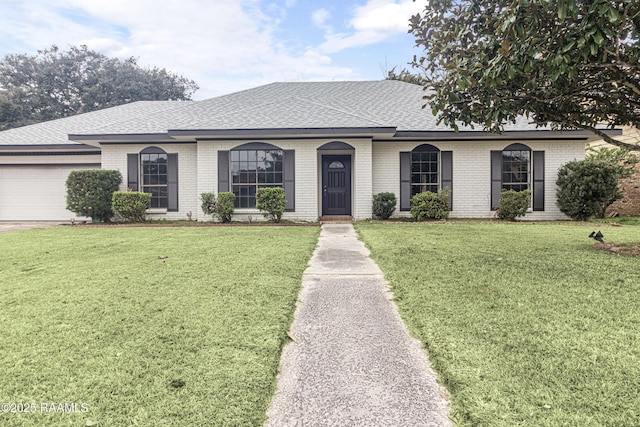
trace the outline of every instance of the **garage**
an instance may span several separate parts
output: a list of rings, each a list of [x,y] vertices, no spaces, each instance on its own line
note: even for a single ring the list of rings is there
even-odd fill
[[[66,189],[65,184],[67,177],[72,170],[93,169],[99,169],[101,165],[12,165],[0,164],[0,221],[20,221],[43,220],[68,221],[77,216],[66,209]]]

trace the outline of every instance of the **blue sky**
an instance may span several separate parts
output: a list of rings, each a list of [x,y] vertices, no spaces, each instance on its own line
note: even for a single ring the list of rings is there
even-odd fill
[[[0,57],[10,53],[35,53],[54,44],[63,49],[83,44],[106,55],[124,58],[134,56],[142,66],[157,66],[182,74],[196,81],[201,87],[193,98],[202,99],[277,81],[358,80],[378,80],[384,78],[384,70],[394,67],[405,68],[414,55],[421,52],[414,47],[414,38],[407,33],[409,17],[425,8],[426,0],[354,0],[350,1],[270,0],[0,0]]]

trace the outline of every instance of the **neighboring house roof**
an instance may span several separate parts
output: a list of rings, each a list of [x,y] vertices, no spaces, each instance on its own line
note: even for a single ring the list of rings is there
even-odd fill
[[[178,107],[191,102],[177,101],[139,101],[123,105],[39,123],[12,129],[0,132],[0,149],[36,147],[41,148],[48,146],[58,146],[62,145],[71,147],[82,144],[69,140],[68,135],[72,133],[92,132],[96,129],[106,125],[128,120],[132,118],[140,119],[148,115]]]

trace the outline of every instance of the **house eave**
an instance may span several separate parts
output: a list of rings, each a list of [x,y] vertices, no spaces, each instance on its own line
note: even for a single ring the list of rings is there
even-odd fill
[[[289,137],[293,136],[314,137],[340,137],[344,138],[353,137],[361,137],[366,136],[371,137],[384,135],[390,137],[394,135],[396,131],[396,127],[364,127],[360,128],[348,127],[334,127],[330,128],[267,128],[245,129],[212,129],[190,130],[169,130],[168,135],[173,138],[178,139],[217,139],[247,137],[251,138],[260,137],[270,138],[277,137]]]
[[[96,147],[92,145],[77,143],[79,144],[42,144],[22,145],[18,144],[14,145],[0,145],[0,151],[18,152],[37,151],[71,152],[86,151],[95,151]]]
[[[599,138],[593,132],[582,130],[524,130],[506,131],[499,134],[483,131],[461,131],[457,132],[453,131],[417,131],[406,130],[395,132],[395,138],[413,138],[426,139],[449,140],[492,140],[501,139],[505,140],[520,139],[589,139]],[[617,136],[622,135],[622,130],[616,129],[601,130],[608,135],[613,136]]]
[[[98,147],[102,144],[107,143],[134,143],[157,142],[171,142],[174,140],[165,133],[157,133],[155,134],[69,134],[68,137],[69,140],[96,147]]]

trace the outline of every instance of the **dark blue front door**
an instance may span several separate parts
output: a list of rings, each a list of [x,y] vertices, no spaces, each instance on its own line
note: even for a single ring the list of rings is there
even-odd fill
[[[323,195],[322,199],[323,205],[322,211],[324,215],[351,215],[351,156],[347,155],[324,155],[322,158],[322,189]]]

